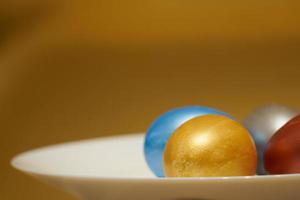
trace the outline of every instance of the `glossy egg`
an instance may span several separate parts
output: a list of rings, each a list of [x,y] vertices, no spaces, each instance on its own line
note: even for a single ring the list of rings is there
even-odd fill
[[[210,114],[222,115],[229,116],[229,115],[225,113],[212,108],[199,106],[188,106],[174,109],[167,112],[158,117],[151,126],[148,130],[145,137],[144,148],[144,153],[146,161],[149,167],[157,177],[164,177],[163,168],[163,152],[165,148],[165,145],[168,140],[170,136],[175,130],[177,128],[185,122],[195,117]]]
[[[283,174],[296,173],[300,173],[300,115],[291,120],[276,132],[273,136],[268,143],[265,153],[264,160],[265,168],[269,174]]]
[[[298,115],[298,111],[288,107],[282,105],[274,104],[269,104],[271,105],[264,106],[257,109],[250,113],[243,123],[248,130],[249,130],[253,137],[255,141],[257,149],[258,157],[258,163],[257,174],[266,174],[264,167],[263,159],[265,149],[268,141],[276,131],[280,128],[291,119],[297,115]]]
[[[164,154],[164,172],[167,177],[200,177],[223,176],[241,176],[254,175],[256,171],[256,164],[257,162],[255,145],[247,129],[237,122],[227,117],[218,115],[206,115],[191,119],[178,128],[171,136],[166,146]]]

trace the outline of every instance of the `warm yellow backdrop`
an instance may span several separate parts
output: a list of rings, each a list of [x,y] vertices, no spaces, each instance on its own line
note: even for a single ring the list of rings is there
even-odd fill
[[[198,104],[219,108],[241,119],[256,106],[273,102],[281,103],[300,109],[300,39],[299,12],[300,4],[293,0],[255,1],[217,0],[207,1],[183,0],[122,1],[84,0],[78,1],[2,0],[0,8],[0,146],[0,199],[60,200],[73,198],[42,184],[12,169],[8,164],[12,156],[25,150],[45,145],[73,140],[132,132],[144,131],[156,116],[173,107]]]

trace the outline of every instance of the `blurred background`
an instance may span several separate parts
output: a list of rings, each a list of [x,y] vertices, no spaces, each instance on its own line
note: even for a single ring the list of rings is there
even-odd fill
[[[149,1],[81,0],[74,1],[62,0],[0,0],[0,146],[0,189],[1,199],[65,200],[74,198],[38,182],[12,169],[9,165],[10,159],[16,154],[29,149],[51,144],[81,139],[133,132],[145,131],[155,117],[171,108],[186,105],[203,105],[218,108],[241,119],[258,106],[274,102],[300,109],[300,26],[299,1],[293,0],[253,1],[221,0],[200,1],[190,0],[153,0]]]

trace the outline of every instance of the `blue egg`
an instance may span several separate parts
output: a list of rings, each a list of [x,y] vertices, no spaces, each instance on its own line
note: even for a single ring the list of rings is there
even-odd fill
[[[158,117],[150,127],[147,132],[145,137],[144,148],[144,153],[146,161],[148,165],[155,175],[159,177],[164,177],[163,166],[163,154],[165,146],[169,138],[174,131],[180,126],[184,123],[193,118],[199,116],[210,114],[221,115],[226,116],[232,118],[231,116],[226,113],[208,107],[196,106],[186,106],[188,107],[183,107],[171,110],[165,113]]]

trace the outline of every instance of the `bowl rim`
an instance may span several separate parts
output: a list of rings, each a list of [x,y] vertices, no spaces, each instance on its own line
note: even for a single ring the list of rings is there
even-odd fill
[[[70,179],[75,180],[108,181],[115,181],[138,182],[142,181],[153,182],[198,182],[223,181],[261,181],[277,179],[284,180],[289,179],[295,179],[300,180],[300,174],[287,174],[265,175],[239,176],[213,177],[154,177],[140,177],[136,176],[132,177],[128,176],[117,177],[103,176],[79,175],[79,174],[74,175],[57,173],[49,172],[42,172],[26,167],[26,163],[21,160],[25,156],[36,152],[59,147],[77,144],[83,142],[89,142],[89,141],[113,139],[117,137],[130,137],[143,136],[143,133],[139,132],[139,133],[126,134],[109,136],[99,137],[66,142],[36,148],[20,153],[15,156],[10,160],[10,164],[13,168],[30,175],[34,176],[38,176],[51,178]]]

